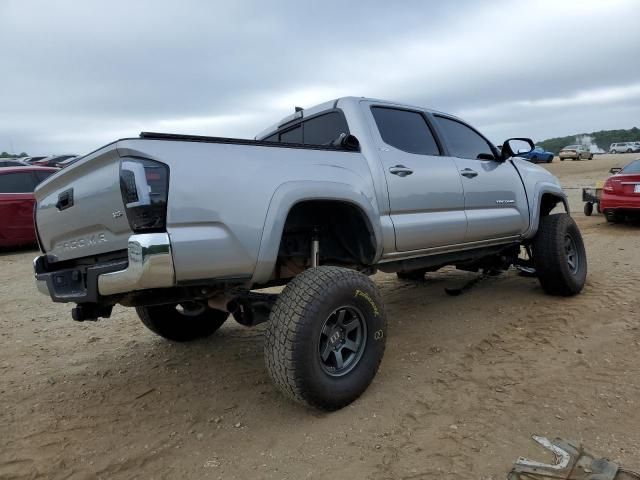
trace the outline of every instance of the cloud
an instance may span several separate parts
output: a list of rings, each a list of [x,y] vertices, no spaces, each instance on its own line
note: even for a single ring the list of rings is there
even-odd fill
[[[516,110],[523,114],[537,114],[542,110],[602,105],[610,106],[623,102],[634,102],[640,100],[640,83],[635,83],[630,85],[616,86],[579,91],[563,97],[554,97],[520,100],[496,104],[485,107],[463,110],[459,113],[466,118],[474,118],[494,117],[504,115],[504,112],[512,112]]]
[[[142,130],[164,130],[185,133],[249,137],[291,112],[296,104],[305,107],[342,95],[363,95],[428,106],[467,118],[497,141],[510,134],[547,137],[615,127],[624,129],[637,123],[640,100],[637,93],[640,65],[635,60],[640,34],[636,24],[637,4],[631,1],[582,1],[402,2],[370,1],[365,4],[328,0],[303,3],[287,0],[268,5],[256,1],[212,2],[201,0],[178,2],[155,0],[97,2],[3,0],[0,4],[0,50],[5,72],[0,77],[0,150],[16,149],[37,152],[88,151],[119,136],[135,136]]]

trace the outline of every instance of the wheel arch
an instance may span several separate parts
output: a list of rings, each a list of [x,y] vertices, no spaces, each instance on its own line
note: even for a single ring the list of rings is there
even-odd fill
[[[291,212],[303,205],[324,203],[343,206],[352,209],[360,215],[368,230],[373,251],[370,260],[371,264],[375,263],[382,255],[382,233],[379,218],[379,212],[374,198],[369,197],[349,184],[323,181],[295,181],[282,184],[275,192],[270,202],[261,238],[256,266],[251,282],[255,284],[265,283],[270,279],[277,261],[281,240],[283,236],[286,222],[290,218]]]
[[[532,203],[530,228],[528,232],[525,236],[527,238],[532,238],[537,232],[541,218],[548,215],[559,203],[562,203],[565,212],[570,215],[570,209],[567,197],[565,193],[559,185],[548,183],[550,184],[540,185],[536,189]]]

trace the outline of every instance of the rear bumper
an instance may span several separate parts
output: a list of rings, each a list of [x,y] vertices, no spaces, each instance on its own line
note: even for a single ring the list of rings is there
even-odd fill
[[[602,197],[600,202],[601,210],[607,209],[640,210],[640,196],[618,195],[607,192],[603,192]]]
[[[128,242],[127,259],[117,260],[86,266],[80,266],[57,270],[47,263],[46,256],[37,257],[34,261],[36,285],[39,291],[51,297],[54,302],[98,303],[101,298],[145,289],[173,287],[176,282],[169,236],[165,233],[131,235]]]

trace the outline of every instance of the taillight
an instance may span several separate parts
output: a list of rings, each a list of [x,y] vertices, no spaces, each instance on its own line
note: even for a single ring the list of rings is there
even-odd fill
[[[614,189],[612,183],[611,179],[608,179],[605,183],[603,187],[603,190],[609,192],[613,192]]]
[[[605,183],[603,187],[604,190],[608,192],[614,192],[618,193],[623,191],[622,181],[618,178],[613,177],[608,179]]]
[[[155,161],[144,159],[127,159],[122,161],[120,172],[120,186],[127,217],[131,228],[135,233],[164,231],[166,226],[166,211],[167,203],[169,170],[166,165]]]

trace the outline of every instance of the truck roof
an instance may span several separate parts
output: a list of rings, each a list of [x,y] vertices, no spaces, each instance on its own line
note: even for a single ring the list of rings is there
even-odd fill
[[[257,134],[254,139],[260,139],[275,131],[282,126],[294,120],[311,116],[322,112],[328,110],[341,107],[349,103],[358,103],[362,101],[367,101],[384,104],[391,106],[420,110],[432,113],[443,113],[433,109],[375,98],[365,97],[347,96],[331,100],[296,112],[283,118],[278,122],[271,125]]]

